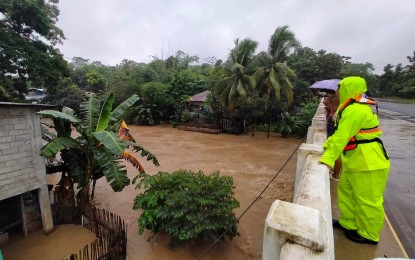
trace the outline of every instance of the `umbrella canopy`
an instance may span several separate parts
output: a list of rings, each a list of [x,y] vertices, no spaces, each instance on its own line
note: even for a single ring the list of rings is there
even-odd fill
[[[314,84],[309,87],[312,89],[319,89],[317,90],[325,91],[329,90],[335,92],[337,91],[338,87],[338,85],[341,80],[337,79],[331,79],[327,80],[324,80],[315,82]]]

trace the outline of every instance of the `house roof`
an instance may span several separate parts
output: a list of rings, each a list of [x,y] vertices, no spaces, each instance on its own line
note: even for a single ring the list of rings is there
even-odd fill
[[[210,92],[209,90],[202,92],[194,95],[190,97],[189,98],[189,102],[203,102],[205,101],[207,97]]]

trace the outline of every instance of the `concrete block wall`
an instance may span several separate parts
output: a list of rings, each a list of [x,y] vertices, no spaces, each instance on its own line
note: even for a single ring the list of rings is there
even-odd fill
[[[46,184],[45,165],[44,160],[40,155],[40,150],[42,143],[40,132],[40,120],[36,118],[35,111],[27,108],[15,107],[1,107],[0,110],[0,200],[21,194],[28,191],[39,188]]]
[[[317,163],[323,152],[323,144],[326,139],[326,125],[324,105],[320,103],[307,134],[307,143],[303,143],[298,150],[293,203],[289,203],[277,200],[272,205],[265,221],[263,249],[263,259],[334,259],[334,242],[333,238],[331,205],[329,176],[327,167]]]
[[[49,234],[53,229],[53,225],[47,187],[45,163],[44,159],[40,154],[40,150],[42,144],[40,119],[35,113],[43,107],[41,105],[6,103],[0,103],[0,201],[33,190],[38,190],[40,208],[41,208],[44,231]]]

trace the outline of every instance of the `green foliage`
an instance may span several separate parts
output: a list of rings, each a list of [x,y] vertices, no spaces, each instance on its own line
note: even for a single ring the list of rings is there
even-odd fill
[[[141,235],[146,228],[154,233],[161,231],[167,232],[170,236],[170,246],[174,247],[187,241],[199,239],[216,239],[221,235],[229,228],[226,234],[230,240],[238,234],[237,229],[237,219],[232,211],[239,207],[239,202],[233,197],[235,188],[232,177],[228,176],[220,176],[218,171],[208,175],[204,175],[202,171],[196,172],[183,170],[179,170],[172,173],[160,172],[153,176],[145,174],[139,174],[140,182],[137,184],[136,189],[144,187],[145,191],[136,197],[134,203],[134,209],[140,209],[144,210],[138,220],[139,232]]]
[[[7,97],[12,100],[16,98],[23,98],[23,93],[25,93],[29,81],[34,87],[41,88],[47,88],[48,92],[53,93],[55,87],[62,76],[67,76],[69,72],[66,62],[54,45],[61,42],[64,37],[63,33],[56,25],[56,23],[59,12],[56,1],[9,0],[4,0],[0,2],[0,69],[0,84],[9,94],[2,97]]]
[[[169,85],[158,82],[150,82],[141,86],[139,91],[142,103],[142,106],[149,110],[149,114],[153,120],[153,124],[158,123],[163,120],[168,120],[174,113],[175,101],[169,92]]]
[[[218,77],[213,80],[215,82],[214,89],[215,94],[219,96],[219,99],[222,105],[230,110],[234,110],[238,99],[247,95],[249,89],[253,89],[253,83],[251,79],[247,74],[246,68],[250,63],[257,47],[258,43],[248,38],[241,41],[237,38],[234,42],[236,46],[232,49],[229,55],[230,59],[228,62],[231,68],[231,72],[229,76],[223,78],[219,73],[215,74]],[[223,79],[218,80],[220,76]]]
[[[395,66],[389,64],[384,67],[384,72],[379,78],[378,92],[379,96],[384,96],[389,97],[393,96],[408,99],[415,98],[415,50],[412,56],[407,56],[409,63],[407,66],[403,67],[402,64],[398,64]]]
[[[287,58],[290,51],[300,46],[300,43],[296,39],[294,33],[288,30],[288,26],[277,27],[270,39],[268,52],[262,52],[256,56],[256,61],[260,66],[252,76],[253,82],[262,95],[266,95],[270,97],[270,99],[279,102],[281,101],[281,93],[285,97],[288,103],[291,104],[293,99],[293,87],[291,81],[297,76],[291,68],[286,65]]]
[[[37,113],[43,117],[52,118],[54,122],[54,129],[57,133],[56,137],[48,133],[47,143],[41,148],[41,155],[48,157],[55,157],[60,151],[62,160],[68,168],[70,176],[81,190],[78,195],[80,200],[89,200],[89,186],[92,180],[97,180],[104,175],[114,191],[120,191],[130,183],[125,166],[122,164],[121,159],[127,148],[131,148],[136,151],[141,151],[141,155],[147,157],[148,160],[152,160],[154,165],[158,166],[158,162],[154,155],[132,141],[122,140],[118,138],[117,133],[120,123],[128,107],[130,107],[140,98],[135,95],[126,100],[114,109],[112,107],[115,98],[113,94],[108,95],[105,99],[101,99],[92,94],[87,102],[81,103],[81,113],[78,115],[74,115],[73,110],[64,108],[62,112],[51,110],[45,110]],[[71,135],[71,126],[76,129],[77,134]]]
[[[72,83],[70,78],[63,78],[57,86],[55,93],[47,93],[46,97],[42,99],[42,103],[55,105],[59,105],[65,107],[69,107],[73,109],[76,113],[80,113],[80,104],[87,99],[85,96],[85,91],[81,89],[75,84]]]
[[[290,113],[283,113],[282,116],[282,120],[277,129],[281,133],[281,137],[287,138],[293,131],[295,126],[295,119],[288,114]]]
[[[140,106],[136,106],[131,112],[132,117],[133,115],[133,122],[137,124],[148,125],[154,125],[155,123],[153,116],[153,110],[155,107],[155,105],[148,105],[146,106],[142,105],[138,105]]]
[[[104,90],[104,84],[105,84],[103,76],[98,70],[93,69],[88,72],[87,71],[86,77],[87,75],[88,91],[90,91],[96,93],[97,93]]]
[[[286,123],[284,123],[290,127],[291,133],[297,136],[302,137],[306,136],[308,129],[309,126],[311,125],[312,119],[314,116],[318,107],[319,102],[309,102],[311,103],[303,104],[301,105],[300,112],[296,115],[291,118],[288,118]],[[288,127],[285,127],[288,133]],[[293,121],[293,126],[292,124]]]
[[[181,118],[181,122],[185,123],[190,122],[194,115],[194,113],[189,111],[188,109],[184,109],[183,111],[182,109],[180,120]]]

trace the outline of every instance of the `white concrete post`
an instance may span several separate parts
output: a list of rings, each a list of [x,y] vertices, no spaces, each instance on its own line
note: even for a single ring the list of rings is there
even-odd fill
[[[45,185],[38,189],[38,191],[39,203],[41,211],[41,213],[43,228],[44,233],[47,235],[51,234],[54,230],[52,214],[51,207],[49,199],[49,194],[47,185]]]
[[[280,254],[283,244],[288,241],[302,245],[312,250],[319,252],[323,252],[327,247],[325,240],[324,232],[325,228],[323,228],[324,220],[318,210],[311,208],[278,200],[276,200],[272,205],[265,222],[263,246],[263,260],[274,259],[279,259]]]
[[[307,155],[311,154],[315,154],[320,155],[324,152],[323,148],[321,144],[308,144],[302,143],[298,150],[297,160],[296,171],[295,181],[294,192],[294,197],[297,192],[297,191],[303,170],[305,162]]]

